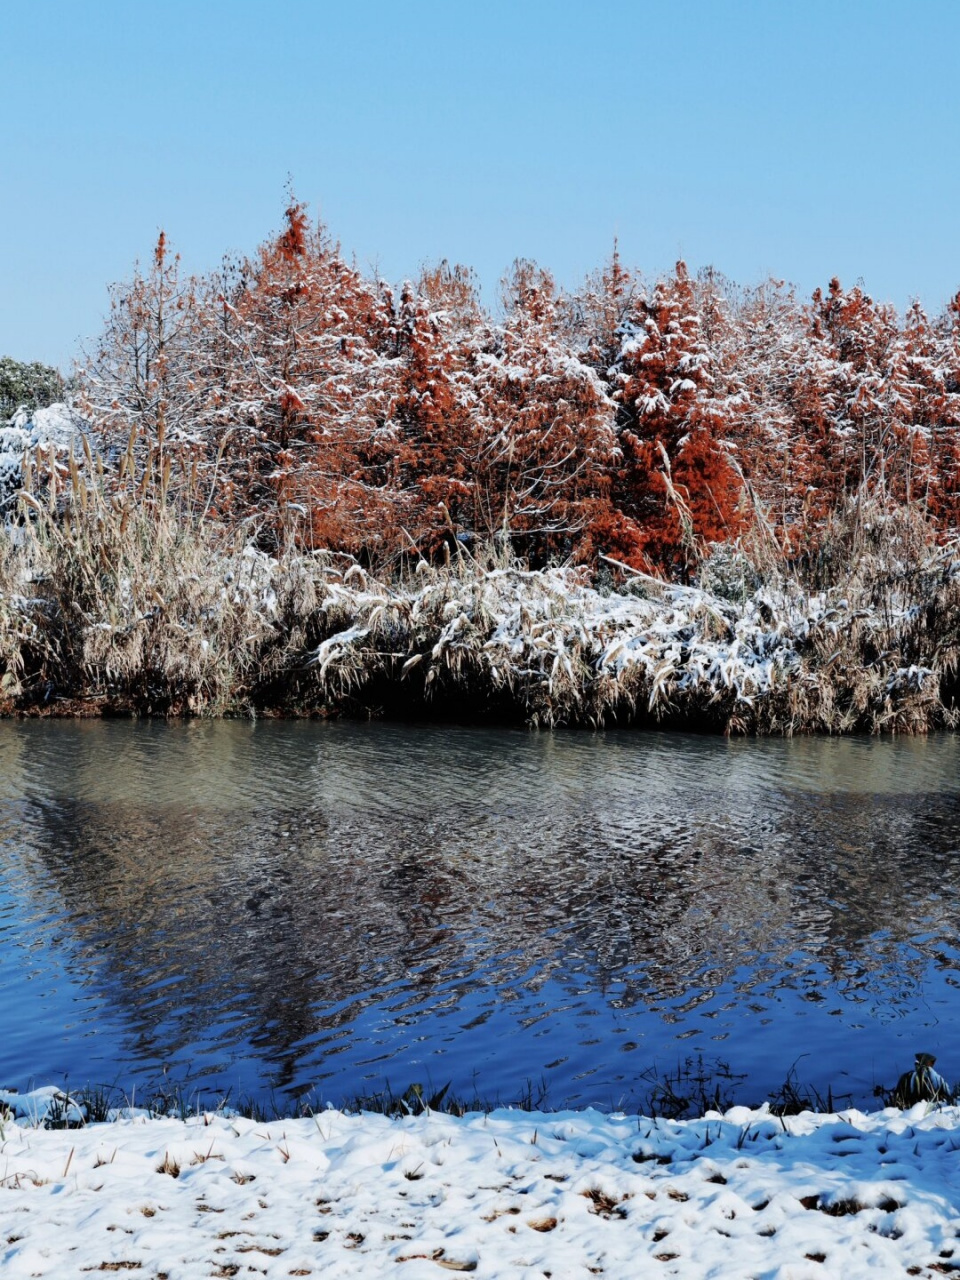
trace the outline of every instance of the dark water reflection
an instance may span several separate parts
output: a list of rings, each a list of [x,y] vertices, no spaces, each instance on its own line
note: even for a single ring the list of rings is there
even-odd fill
[[[0,1085],[63,1079],[147,1086],[161,1078],[283,1099],[312,1088],[330,1100],[420,1078],[512,1099],[527,1080],[546,1080],[549,1104],[639,1105],[647,1093],[637,1073],[700,1053],[751,1073],[750,1099],[776,1088],[797,1057],[800,1078],[868,1100],[875,1080],[891,1081],[919,1047],[935,1052],[949,1077],[960,1076],[956,926],[960,876],[960,744],[957,740],[744,742],[623,733],[589,736],[383,725],[247,724],[6,723],[0,729]]]

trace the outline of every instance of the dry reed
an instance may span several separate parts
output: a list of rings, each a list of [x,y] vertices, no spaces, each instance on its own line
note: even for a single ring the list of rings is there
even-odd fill
[[[919,732],[955,724],[960,625],[960,568],[955,545],[937,546],[921,518],[860,497],[837,515],[815,556],[788,561],[761,538],[715,550],[701,562],[698,586],[681,586],[626,572],[617,591],[600,591],[573,569],[529,570],[517,563],[464,554],[441,568],[421,562],[399,582],[380,581],[342,557],[290,548],[274,556],[255,549],[256,528],[226,529],[181,487],[173,497],[169,464],[109,484],[89,450],[82,459],[35,458],[21,502],[22,520],[0,537],[0,692],[6,712],[177,714],[403,714],[522,720],[536,726],[648,723],[740,733]]]

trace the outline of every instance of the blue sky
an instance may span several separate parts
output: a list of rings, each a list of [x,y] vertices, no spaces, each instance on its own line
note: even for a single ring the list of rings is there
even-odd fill
[[[159,6],[109,0],[34,0],[5,6],[0,46],[0,353],[69,365],[81,340],[96,335],[105,308],[107,282],[124,278],[164,228],[190,270],[212,267],[225,252],[251,251],[280,223],[288,175],[350,253],[393,280],[416,274],[422,263],[445,257],[474,266],[491,303],[500,277],[516,255],[536,258],[569,287],[606,257],[617,234],[625,261],[655,275],[683,255],[694,269],[710,263],[744,284],[772,274],[795,282],[805,295],[834,274],[902,307],[914,295],[935,312],[960,286],[960,0],[750,0],[575,0],[462,3],[298,0],[175,0]]]

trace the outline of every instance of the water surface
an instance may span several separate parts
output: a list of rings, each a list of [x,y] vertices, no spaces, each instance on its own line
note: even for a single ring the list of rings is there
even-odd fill
[[[547,1105],[642,1106],[650,1090],[642,1074],[702,1055],[750,1075],[737,1094],[753,1101],[776,1089],[795,1060],[799,1079],[869,1103],[875,1082],[891,1083],[918,1047],[935,1053],[949,1078],[960,1077],[957,922],[960,891],[960,744],[957,739],[744,741],[626,732],[593,735],[377,724],[247,723],[6,722],[0,729],[0,1083],[24,1089],[31,1081],[112,1084],[144,1094],[161,1081],[291,1104],[301,1094],[332,1101],[418,1080],[507,1100],[545,1084]]]

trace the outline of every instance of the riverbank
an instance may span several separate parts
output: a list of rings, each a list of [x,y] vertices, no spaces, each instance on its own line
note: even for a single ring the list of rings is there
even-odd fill
[[[679,585],[618,568],[605,585],[572,566],[531,570],[501,557],[463,554],[444,567],[414,560],[393,578],[376,578],[348,558],[294,550],[274,557],[201,521],[180,521],[150,508],[120,505],[88,494],[67,519],[44,514],[0,540],[0,706],[6,714],[243,716],[303,715],[417,718],[555,726],[648,725],[722,733],[918,733],[955,725],[960,644],[960,562],[953,547],[938,547],[909,519],[856,516],[846,534],[858,543],[838,553],[841,569],[805,576],[781,564],[761,576],[745,553],[723,547],[702,563],[697,585]]]
[[[684,1122],[585,1111],[542,1114],[503,1110],[460,1117],[430,1113],[400,1120],[328,1110],[312,1118],[270,1122],[202,1113],[185,1121],[133,1115],[79,1129],[45,1130],[25,1119],[4,1122],[0,1154],[0,1263],[11,1278],[126,1271],[171,1280],[216,1276],[435,1277],[445,1272],[473,1272],[480,1279],[647,1273],[682,1277],[936,1275],[960,1269],[960,1223],[955,1176],[960,1110],[919,1105],[910,1110],[775,1117],[766,1109],[737,1108]]]

